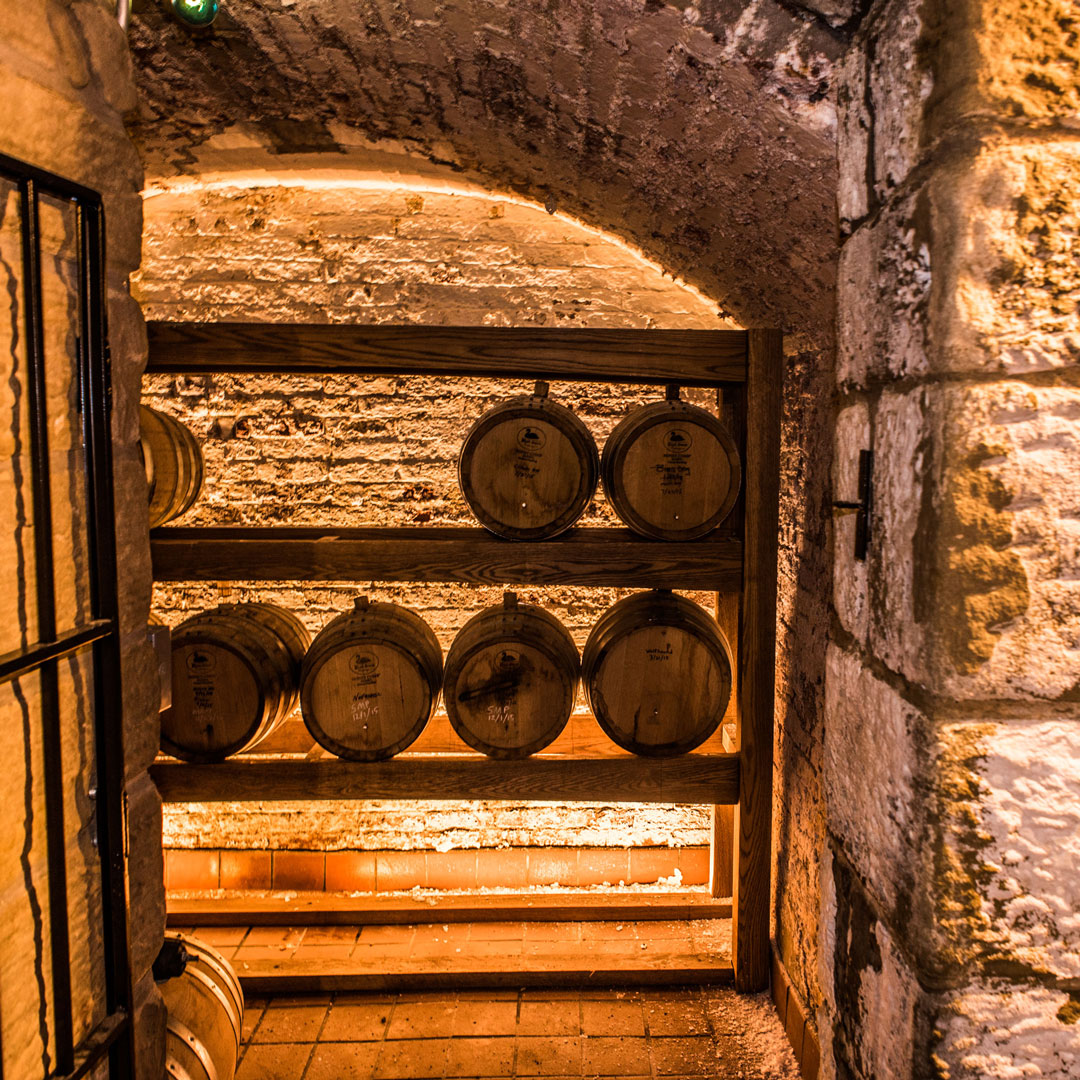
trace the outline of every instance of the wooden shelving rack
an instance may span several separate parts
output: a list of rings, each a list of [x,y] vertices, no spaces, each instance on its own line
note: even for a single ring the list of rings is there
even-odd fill
[[[150,537],[156,581],[361,580],[608,586],[717,591],[717,615],[736,652],[734,753],[705,750],[666,759],[639,758],[621,752],[549,753],[518,761],[496,761],[471,753],[405,753],[385,763],[363,764],[334,760],[241,758],[214,765],[158,763],[152,771],[165,800],[179,802],[377,798],[561,800],[701,803],[734,807],[732,963],[736,988],[752,992],[768,986],[773,716],[777,572],[780,422],[783,374],[781,333],[773,330],[719,331],[400,327],[294,324],[199,324],[149,323],[149,373],[416,374],[683,385],[718,388],[743,461],[743,490],[732,514],[717,533],[696,542],[666,543],[639,539],[624,529],[577,529],[555,540],[523,543],[501,540],[478,528],[333,529],[319,528],[158,529]]]

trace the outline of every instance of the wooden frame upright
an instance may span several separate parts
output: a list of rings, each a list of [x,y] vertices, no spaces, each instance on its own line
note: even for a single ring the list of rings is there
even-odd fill
[[[478,528],[158,529],[150,538],[155,579],[162,581],[348,580],[453,581],[476,583],[606,585],[716,590],[720,622],[736,633],[736,730],[734,752],[699,751],[668,759],[648,759],[620,753],[497,761],[469,752],[451,758],[406,752],[388,762],[230,760],[214,766],[161,762],[152,771],[166,801],[232,801],[244,798],[429,798],[603,799],[633,802],[702,802],[734,808],[734,839],[728,852],[723,812],[718,813],[713,845],[713,881],[732,873],[733,979],[739,991],[761,991],[769,982],[771,823],[779,497],[779,455],[783,373],[782,334],[775,330],[628,330],[284,324],[195,324],[149,323],[149,373],[421,374],[717,387],[735,429],[744,468],[744,489],[729,519],[711,536],[687,544],[643,540],[622,529],[579,529],[539,544],[499,540]]]

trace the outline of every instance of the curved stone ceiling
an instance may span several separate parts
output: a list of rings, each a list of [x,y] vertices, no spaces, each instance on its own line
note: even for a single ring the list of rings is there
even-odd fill
[[[626,239],[673,273],[703,289],[744,325],[780,325],[821,340],[830,333],[836,246],[834,120],[829,81],[843,34],[793,2],[719,0],[667,4],[654,0],[529,0],[227,0],[211,31],[189,33],[154,3],[138,8],[130,31],[142,104],[131,126],[151,183],[182,173],[372,167],[382,155],[413,155],[458,171],[464,178],[556,207]],[[820,8],[839,19],[845,3],[835,0]]]

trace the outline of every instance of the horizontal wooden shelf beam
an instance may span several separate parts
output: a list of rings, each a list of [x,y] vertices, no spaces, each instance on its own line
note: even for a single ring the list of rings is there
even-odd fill
[[[158,763],[150,771],[166,802],[322,801],[326,800],[393,799],[552,801],[730,804],[738,799],[739,755],[690,754],[672,758],[612,758],[546,759],[539,757],[515,761],[498,761],[478,756],[439,756],[403,755],[384,763],[362,763],[342,761],[229,761],[217,764]]]
[[[622,961],[609,956],[517,957],[515,962],[489,958],[448,960],[441,968],[431,963],[385,962],[269,960],[233,962],[244,991],[252,995],[273,995],[339,992],[397,993],[494,989],[660,986],[726,985],[733,982],[734,974],[730,958],[656,951]]]
[[[696,589],[733,592],[742,586],[743,543],[730,538],[677,542],[646,541],[621,528],[576,529],[549,541],[519,541],[501,539],[480,528],[319,528],[164,528],[150,534],[154,578],[159,581],[267,581],[271,580],[460,582],[474,584],[575,584],[587,586]]]
[[[275,926],[459,924],[477,922],[668,921],[690,919],[731,918],[731,900],[719,900],[700,893],[637,892],[621,894],[609,891],[508,894],[454,895],[418,898],[379,894],[367,896],[328,893],[246,894],[232,891],[229,896],[167,896],[167,925],[174,927],[197,926]]]
[[[746,381],[748,337],[744,330],[644,330],[541,328],[398,326],[347,324],[231,323],[148,322],[149,356],[147,371],[198,374],[225,372],[382,375],[391,374],[421,374],[558,379],[638,383],[678,383],[689,387]]]

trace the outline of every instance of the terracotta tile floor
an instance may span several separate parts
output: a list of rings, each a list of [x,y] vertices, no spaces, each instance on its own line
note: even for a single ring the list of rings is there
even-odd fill
[[[669,1080],[692,1077],[725,1080],[797,1080],[798,1071],[779,1020],[766,995],[740,996],[727,989],[671,989],[659,990],[541,990],[379,995],[346,993],[248,1000],[245,1021],[245,1036],[236,1080],[411,1080],[415,1078],[591,1077]]]
[[[678,921],[612,922],[488,922],[448,924],[282,927],[278,926],[183,928],[219,950],[243,976],[252,962],[277,961],[352,961],[364,967],[396,963],[410,968],[428,964],[443,966],[448,962],[514,959],[524,969],[545,957],[563,957],[602,967],[621,960],[653,961],[699,956],[722,957],[730,954],[730,920],[718,919]]]

